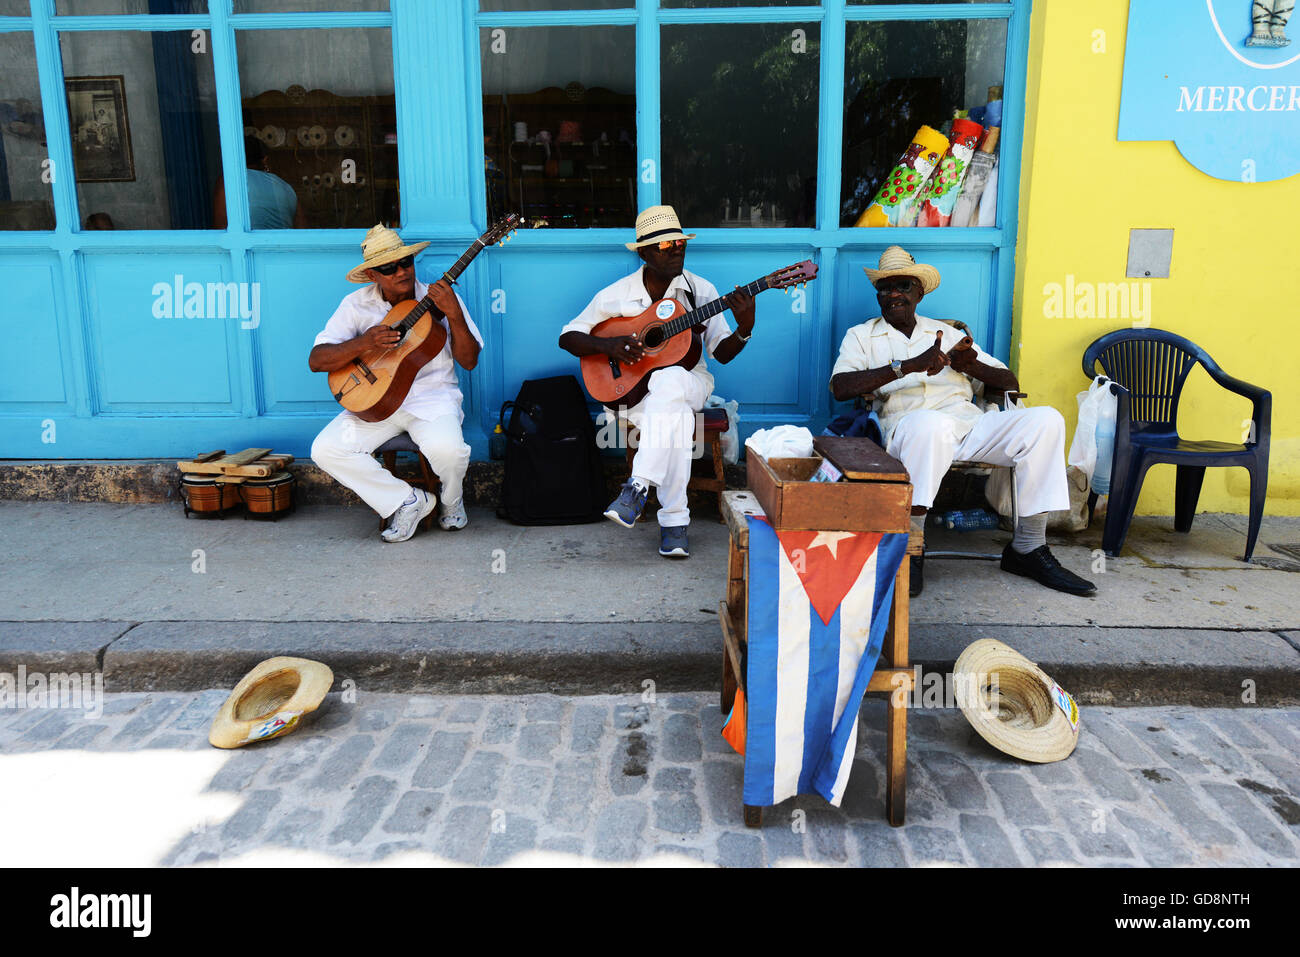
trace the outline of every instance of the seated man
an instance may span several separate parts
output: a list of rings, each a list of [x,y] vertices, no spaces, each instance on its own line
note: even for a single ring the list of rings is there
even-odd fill
[[[475,367],[483,341],[463,301],[443,278],[430,286],[415,280],[414,257],[428,245],[427,241],[405,246],[395,231],[376,224],[362,243],[364,262],[348,273],[347,280],[367,286],[346,296],[316,340],[308,361],[313,372],[333,372],[369,350],[395,347],[401,335],[381,322],[392,307],[405,300],[423,298],[427,292],[442,314],[448,337],[441,352],[419,369],[402,404],[386,419],[370,423],[345,410],[329,423],[312,444],[311,458],[326,472],[357,494],[381,516],[393,516],[382,536],[386,542],[403,542],[413,535],[419,522],[436,508],[436,498],[389,473],[373,456],[374,450],[388,440],[406,431],[442,481],[443,508],[439,523],[444,530],[462,529],[468,521],[462,501],[462,484],[471,453],[462,436],[462,397],[452,360],[468,371]]]
[[[630,478],[604,515],[627,529],[634,527],[652,485],[657,487],[661,507],[657,515],[661,531],[659,554],[674,558],[689,558],[687,530],[690,518],[687,496],[693,450],[694,414],[702,409],[714,386],[706,365],[704,350],[724,365],[737,356],[751,337],[755,319],[753,298],[738,288],[725,298],[738,324],[734,334],[719,313],[703,324],[703,346],[698,363],[691,370],[675,365],[651,372],[647,396],[630,409],[616,410],[642,431]],[[589,334],[597,324],[612,317],[635,317],[663,298],[673,298],[692,310],[720,298],[714,284],[684,269],[687,240],[695,238],[682,232],[676,212],[669,206],[655,206],[643,211],[636,219],[635,241],[624,245],[641,257],[644,267],[599,292],[581,314],[564,326],[558,345],[577,357],[602,354],[632,363],[643,356],[644,345],[636,336],[604,337]]]
[[[905,465],[913,486],[913,515],[925,515],[953,459],[984,461],[1000,465],[1015,465],[1020,516],[1013,539],[1002,554],[1001,569],[1031,578],[1054,589],[1078,595],[1093,594],[1096,586],[1061,567],[1047,547],[1045,537],[1047,512],[1069,508],[1065,463],[1063,417],[1051,407],[982,412],[972,401],[974,379],[993,391],[1018,391],[1018,381],[1005,365],[977,347],[953,349],[965,336],[947,324],[916,314],[917,303],[940,284],[939,272],[930,265],[919,264],[902,247],[892,246],[881,255],[878,269],[865,269],[876,290],[882,316],[848,329],[832,372],[831,389],[837,401],[871,393],[882,399],[881,420],[886,450]],[[919,594],[923,585],[921,557],[912,557],[912,595]]]

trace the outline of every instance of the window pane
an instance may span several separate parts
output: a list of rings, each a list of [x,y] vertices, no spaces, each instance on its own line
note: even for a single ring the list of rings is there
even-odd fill
[[[55,223],[50,182],[52,171],[49,165],[33,38],[30,33],[2,33],[0,37],[0,229],[54,229]]]
[[[507,211],[517,211],[534,225],[561,227],[632,226],[636,213],[636,127],[634,27],[579,27],[481,28],[480,33],[484,112],[484,146],[489,218],[494,220]]]
[[[215,87],[210,49],[205,45],[198,50],[189,30],[169,32],[118,32],[64,33],[60,37],[81,223],[94,219],[99,228],[154,229],[201,229],[211,226],[212,192],[220,174]]]
[[[1006,21],[1002,20],[860,22],[847,24],[843,169],[840,225],[853,226],[904,155],[918,130],[925,124],[947,136],[951,131],[955,111],[966,111],[981,127],[1000,126],[1001,96],[1006,49]],[[958,170],[963,190],[973,187],[977,180],[964,181],[966,163],[963,159]],[[991,89],[998,102],[988,110]]]
[[[173,14],[208,13],[207,0],[56,0],[56,13],[62,15],[164,14]]]
[[[480,10],[484,12],[505,11],[545,11],[568,10],[588,10],[626,8],[633,7],[635,0],[480,0]]]
[[[903,4],[920,3],[918,4],[933,3],[1010,3],[1012,0],[848,0],[849,4],[876,5]]]
[[[746,24],[670,25],[662,27],[661,125],[664,202],[673,205],[687,228],[719,226],[811,226],[815,224],[818,113],[819,25],[813,24]]]
[[[804,5],[816,5],[820,0],[661,0],[661,6],[666,9],[675,8],[709,8],[742,7],[791,6]]]
[[[0,15],[7,16],[26,16],[30,15],[30,8],[28,0],[0,0]]]
[[[239,31],[236,40],[241,87],[252,228],[287,228],[295,224],[315,228],[367,228],[379,222],[396,227],[400,222],[397,138],[391,33],[386,27],[355,29],[267,30]]]
[[[388,11],[390,7],[389,0],[234,0],[233,12],[237,14],[248,13],[281,12],[359,12]]]

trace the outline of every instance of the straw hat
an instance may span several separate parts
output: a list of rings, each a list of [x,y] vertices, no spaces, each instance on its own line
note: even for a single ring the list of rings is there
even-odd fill
[[[1047,763],[1061,760],[1072,754],[1078,739],[1079,715],[1075,701],[1034,663],[1006,645],[993,639],[981,639],[968,646],[957,659],[954,669],[955,694],[959,707],[975,729],[986,741],[1003,752],[1030,762]],[[988,687],[996,681],[996,698]]]
[[[635,226],[636,241],[625,245],[627,249],[634,251],[640,247],[663,241],[682,239],[691,240],[695,238],[695,234],[687,234],[683,233],[677,214],[672,206],[660,205],[647,208],[638,215]]]
[[[940,285],[940,273],[933,267],[926,264],[917,264],[912,255],[898,245],[887,248],[881,255],[878,264],[878,269],[863,268],[874,287],[882,279],[897,276],[908,276],[918,279],[923,285],[923,294],[929,294]]]
[[[405,245],[395,231],[382,225],[376,225],[369,230],[361,245],[364,261],[347,274],[348,281],[361,284],[370,283],[371,279],[365,274],[365,270],[399,260],[409,255],[416,255],[428,246],[429,242],[419,242],[412,245]]]
[[[237,684],[216,715],[210,730],[209,742],[219,748],[237,748],[252,742],[277,737],[293,730],[302,715],[317,710],[333,682],[333,673],[325,664],[294,657],[275,657],[260,663]]]

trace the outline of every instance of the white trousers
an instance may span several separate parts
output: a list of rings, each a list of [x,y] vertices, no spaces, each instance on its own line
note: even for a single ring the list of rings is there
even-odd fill
[[[954,460],[975,460],[1003,466],[1016,465],[1016,489],[1021,517],[1069,508],[1064,442],[1066,429],[1062,415],[1055,409],[1045,406],[986,412],[963,438],[964,422],[938,411],[920,410],[905,414],[895,427],[886,449],[905,465],[913,485],[913,506],[931,507],[942,478]]]
[[[712,390],[713,383],[710,375],[699,375],[678,365],[658,370],[651,375],[648,394],[643,401],[625,413],[628,421],[641,430],[638,448],[633,460],[632,475],[655,486],[660,504],[657,521],[662,528],[688,525],[690,520],[687,491],[694,451],[695,413],[702,409]]]
[[[404,432],[408,432],[442,482],[442,502],[455,504],[461,501],[463,479],[468,467],[471,449],[464,441],[458,414],[448,414],[427,421],[401,409],[380,422],[367,422],[344,410],[325,427],[312,444],[311,457],[320,468],[354,492],[382,517],[389,517],[410,495],[412,488],[407,482],[389,473],[373,455],[374,450],[388,440]]]

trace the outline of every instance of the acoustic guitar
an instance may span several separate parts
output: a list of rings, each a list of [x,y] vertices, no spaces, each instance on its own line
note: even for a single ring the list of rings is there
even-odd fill
[[[581,370],[585,386],[592,397],[603,404],[633,406],[642,401],[648,391],[650,374],[658,369],[678,365],[690,369],[698,362],[702,351],[702,339],[695,328],[727,308],[725,296],[688,312],[682,304],[673,299],[661,299],[636,317],[610,317],[592,328],[591,335],[599,337],[638,336],[644,347],[642,358],[629,363],[600,353],[581,357]],[[753,297],[766,289],[784,289],[809,282],[817,277],[817,266],[810,261],[804,261],[776,271],[745,286],[743,290]]]
[[[397,410],[405,399],[418,371],[441,352],[446,342],[447,332],[440,320],[442,316],[429,294],[420,300],[407,300],[393,306],[381,322],[404,334],[397,345],[388,349],[373,349],[365,352],[340,369],[328,374],[329,387],[335,401],[367,422],[381,421]],[[503,244],[520,224],[520,217],[512,212],[492,226],[465,251],[442,277],[452,284],[484,248],[495,243]]]

